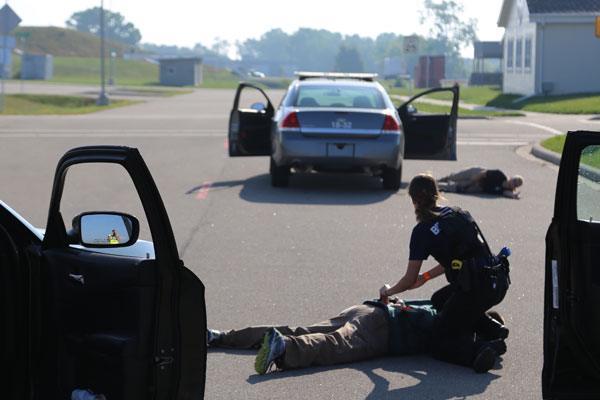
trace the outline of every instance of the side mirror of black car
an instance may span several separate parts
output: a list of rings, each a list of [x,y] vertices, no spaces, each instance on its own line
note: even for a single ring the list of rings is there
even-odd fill
[[[76,216],[73,220],[73,228],[69,234],[71,241],[89,248],[100,248],[123,247],[132,245],[137,241],[139,234],[139,221],[134,217],[127,214],[116,212],[87,212]]]
[[[254,103],[249,107],[252,109],[260,112],[261,111],[265,111],[267,107],[265,104],[258,102]]]

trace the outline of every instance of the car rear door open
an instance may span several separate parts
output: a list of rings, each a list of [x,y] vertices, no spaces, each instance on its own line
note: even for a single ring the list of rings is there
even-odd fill
[[[228,142],[229,155],[232,157],[247,156],[266,156],[271,155],[271,147],[270,134],[272,119],[274,115],[274,107],[265,92],[260,88],[252,84],[243,82],[238,85],[229,121]],[[254,102],[251,106],[246,107],[241,104],[241,98],[243,93],[257,98],[258,101]]]
[[[439,88],[428,90],[413,97],[399,107],[398,112],[402,121],[405,138],[404,159],[456,160],[457,122],[458,115],[459,87],[456,85],[449,88]],[[417,99],[432,94],[445,92],[450,94],[452,103],[448,113],[420,113],[414,109],[418,109]]]
[[[554,215],[546,236],[544,325],[544,360],[542,378],[543,399],[583,399],[600,398],[600,294],[600,168],[600,132],[581,132],[569,132],[563,150],[556,190]]]

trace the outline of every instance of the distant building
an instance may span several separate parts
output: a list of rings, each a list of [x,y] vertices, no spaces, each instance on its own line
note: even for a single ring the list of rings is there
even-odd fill
[[[503,83],[503,92],[527,95],[549,94],[553,95],[588,92],[600,92],[600,39],[595,34],[595,17],[600,15],[600,0],[504,0],[497,26],[505,28],[504,42]]]
[[[498,68],[502,66],[503,52],[503,47],[502,42],[476,41],[474,44],[474,50],[473,71],[469,80],[469,85],[502,85],[502,72],[498,71]]]
[[[445,56],[441,55],[437,56],[420,56],[414,72],[414,84],[416,88],[432,88],[441,86],[441,82],[445,77]]]
[[[202,58],[194,57],[189,58],[164,58],[159,60],[160,64],[159,80],[161,85],[172,86],[195,86],[201,84],[203,79],[202,72]]]
[[[21,79],[42,80],[50,80],[53,76],[53,56],[45,54],[26,54],[28,53],[22,55],[21,68]]]
[[[398,56],[392,57],[385,57],[383,61],[383,65],[382,74],[384,79],[388,79],[395,78],[399,76],[407,74],[407,63],[403,58]]]

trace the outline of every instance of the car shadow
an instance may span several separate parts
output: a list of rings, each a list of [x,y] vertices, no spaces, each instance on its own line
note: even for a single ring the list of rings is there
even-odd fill
[[[444,400],[456,398],[463,398],[484,393],[491,382],[501,377],[493,372],[482,374],[476,374],[470,368],[462,367],[438,361],[426,356],[411,356],[409,357],[386,357],[358,363],[325,367],[314,367],[298,370],[280,371],[263,375],[251,375],[246,381],[251,384],[256,384],[277,379],[283,379],[308,375],[339,369],[353,369],[362,372],[370,379],[374,387],[365,399],[398,398],[414,399],[423,398],[435,400]],[[400,388],[390,377],[395,374],[399,382],[404,383]],[[406,387],[406,381],[416,381],[416,383]]]
[[[328,205],[363,205],[381,202],[398,193],[400,193],[382,189],[380,178],[367,175],[353,174],[300,173],[291,175],[289,186],[284,188],[275,188],[271,186],[269,174],[262,174],[243,180],[220,181],[211,183],[210,192],[241,186],[239,196],[245,201],[256,203]],[[200,185],[187,190],[186,195],[194,195],[203,189],[205,185]],[[407,187],[408,183],[402,182],[401,190]]]

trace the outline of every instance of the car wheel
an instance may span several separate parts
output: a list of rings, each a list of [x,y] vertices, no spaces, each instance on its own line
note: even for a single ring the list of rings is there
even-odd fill
[[[383,186],[384,189],[389,190],[397,191],[400,189],[401,183],[402,168],[401,165],[398,169],[392,168],[385,168],[382,174]]]
[[[277,166],[273,159],[274,158],[270,158],[270,167],[271,185],[274,187],[284,187],[288,186],[290,173],[290,166]]]

